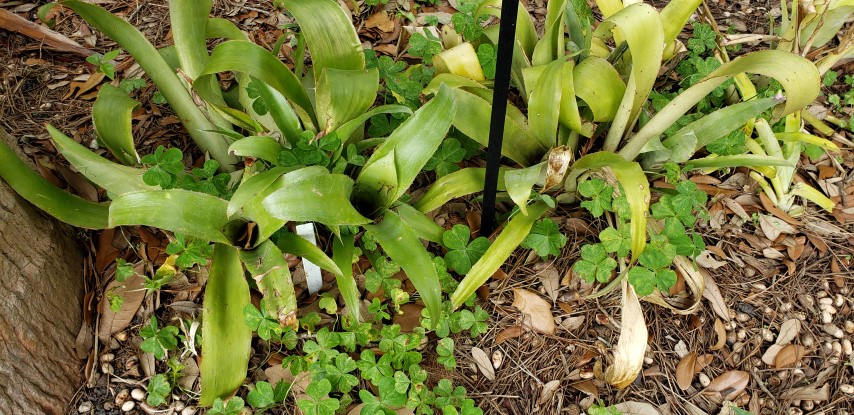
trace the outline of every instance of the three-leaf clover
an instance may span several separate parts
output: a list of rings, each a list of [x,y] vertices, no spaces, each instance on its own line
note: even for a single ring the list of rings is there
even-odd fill
[[[713,141],[706,146],[706,149],[710,152],[723,156],[744,154],[747,150],[746,145],[746,135],[742,130],[738,129],[728,134]]]
[[[582,182],[578,185],[578,192],[585,198],[589,199],[581,202],[581,206],[589,211],[595,217],[599,217],[603,215],[605,211],[611,211],[612,207],[613,187],[606,184],[604,180],[600,179],[589,179]]]
[[[608,253],[617,253],[617,257],[627,257],[631,248],[631,229],[627,226],[621,226],[619,230],[612,227],[609,227],[600,232],[599,237],[601,244]]]
[[[166,149],[162,145],[157,147],[154,153],[142,157],[142,162],[150,167],[144,172],[142,177],[144,182],[151,186],[159,186],[164,189],[173,187],[177,182],[177,175],[184,170],[183,160],[183,154],[181,150],[177,148],[172,148]]]
[[[479,15],[475,18],[475,13],[484,0],[460,0],[457,5],[457,9],[459,12],[452,15],[451,19],[454,29],[464,37],[468,41],[476,41],[483,33],[483,28],[482,23],[489,17],[485,15]]]
[[[267,314],[266,299],[262,299],[260,312],[254,305],[250,304],[245,305],[243,309],[244,323],[252,330],[257,332],[259,337],[265,340],[270,340],[274,335],[277,337],[282,333],[282,329],[278,321]]]
[[[306,389],[306,394],[311,399],[301,399],[297,402],[300,409],[307,415],[334,415],[340,404],[339,400],[327,397],[332,389],[331,383],[325,379],[311,382]]]
[[[156,359],[161,359],[165,356],[167,351],[175,349],[178,344],[178,340],[176,336],[180,330],[176,327],[170,325],[158,330],[157,318],[152,315],[150,324],[141,328],[140,333],[144,340],[140,345],[140,349],[153,354]]]
[[[437,362],[443,365],[446,369],[451,370],[456,367],[456,361],[453,354],[454,350],[454,343],[453,339],[449,338],[443,338],[438,341],[437,348],[437,353],[438,355]]]
[[[616,268],[617,264],[615,260],[609,256],[603,244],[588,244],[581,247],[581,259],[574,264],[573,268],[583,279],[589,283],[596,281],[604,283],[610,281],[611,272]]]
[[[238,415],[242,414],[245,403],[242,398],[236,396],[229,399],[226,403],[220,398],[216,398],[211,407],[207,412],[207,414],[216,415]]]
[[[688,39],[687,48],[697,55],[705,53],[707,51],[712,51],[717,47],[716,36],[710,24],[697,23],[693,23],[693,33],[692,37]]]
[[[466,157],[466,150],[462,148],[460,141],[455,138],[447,138],[423,167],[425,171],[431,171],[435,170],[438,178],[459,170],[458,164]]]
[[[169,383],[167,376],[164,374],[157,374],[148,381],[147,394],[146,402],[152,407],[156,407],[166,403],[166,398],[171,394],[172,387]]]
[[[489,240],[485,237],[479,237],[470,242],[470,231],[467,225],[458,224],[453,226],[450,230],[444,232],[442,236],[442,242],[449,251],[444,257],[446,266],[460,274],[467,274],[471,268],[484,254],[490,246]]]
[[[423,33],[415,32],[410,36],[408,53],[413,56],[421,57],[425,64],[431,64],[433,56],[443,51],[441,40],[429,30],[424,30]]]
[[[557,223],[548,218],[543,218],[534,223],[529,233],[521,244],[521,247],[527,249],[534,249],[541,258],[545,258],[549,256],[558,256],[562,247],[566,246],[567,237],[562,234],[559,229]]]
[[[260,381],[255,384],[255,388],[247,394],[246,401],[254,408],[263,410],[285,400],[290,385],[281,380],[276,384],[275,388],[269,383],[264,381]]]
[[[187,239],[183,234],[175,233],[175,239],[168,244],[166,248],[166,253],[170,255],[178,255],[175,261],[175,265],[185,269],[191,268],[197,264],[201,265],[205,265],[210,257],[213,255],[213,247],[209,242],[198,239]]]
[[[674,271],[669,268],[672,261],[672,257],[670,257],[661,250],[653,247],[649,247],[641,253],[638,260],[639,265],[635,265],[628,273],[629,282],[634,286],[637,293],[641,296],[649,295],[657,288],[662,292],[666,292],[676,283],[677,277]]]

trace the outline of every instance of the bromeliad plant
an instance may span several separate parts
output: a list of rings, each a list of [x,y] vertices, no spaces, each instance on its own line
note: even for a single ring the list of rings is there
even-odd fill
[[[474,265],[452,297],[455,307],[491,276],[528,233],[534,222],[550,208],[547,193],[563,204],[584,198],[589,207],[596,197],[621,200],[620,208],[604,209],[615,213],[613,231],[607,235],[610,252],[588,252],[583,257],[599,281],[610,282],[605,291],[623,285],[624,315],[639,318],[636,291],[650,294],[644,299],[673,308],[662,295],[674,280],[671,263],[679,267],[695,294],[694,304],[681,313],[695,309],[703,289],[703,280],[685,256],[695,253],[696,249],[659,249],[685,242],[669,240],[694,222],[671,222],[671,229],[657,229],[658,223],[646,220],[650,207],[650,191],[645,172],[657,172],[667,165],[681,170],[752,166],[772,172],[771,166],[794,169],[793,161],[768,153],[702,155],[710,143],[739,130],[752,135],[754,118],[767,111],[775,119],[800,110],[818,95],[819,77],[815,65],[799,56],[778,50],[758,51],[724,63],[714,58],[708,64],[715,66],[696,77],[684,89],[658,109],[649,103],[657,76],[665,69],[669,59],[685,48],[675,39],[700,2],[694,0],[672,1],[660,12],[644,3],[603,0],[596,2],[605,19],[594,26],[591,10],[584,1],[549,1],[543,37],[538,38],[531,17],[520,5],[511,76],[526,107],[508,105],[502,155],[522,168],[506,168],[499,177],[499,186],[520,208],[480,261]],[[429,95],[445,85],[452,88],[460,108],[453,122],[455,129],[486,146],[492,93],[482,75],[483,61],[479,59],[480,45],[495,45],[498,27],[487,27],[480,33],[467,33],[465,28],[455,27],[463,36],[443,38],[446,49],[432,58],[438,74],[424,91]],[[750,83],[747,72],[779,80],[781,89],[764,97],[741,87],[738,102],[718,109],[709,108],[674,130],[673,125],[725,82],[733,78],[737,85]],[[641,367],[646,331],[643,321],[628,323],[639,328],[622,332],[620,345],[635,344],[633,350],[618,347],[615,364],[605,374],[609,382],[622,387],[632,382]],[[426,213],[453,197],[482,190],[483,169],[465,169],[438,179],[437,185],[414,205]],[[497,1],[484,0],[466,10],[474,21],[484,21],[479,16],[500,15]],[[619,251],[623,253],[616,279],[599,272],[596,265]],[[686,195],[672,197],[691,201],[695,191],[685,188]],[[592,173],[604,179],[593,182],[583,180]],[[687,214],[694,215],[694,203],[689,203]],[[647,254],[648,236],[655,249]]]
[[[440,88],[433,99],[413,113],[407,106],[394,105],[371,108],[377,96],[378,70],[367,69],[358,36],[340,6],[331,0],[285,0],[281,2],[300,24],[300,39],[311,52],[313,67],[305,73],[293,72],[274,54],[248,41],[236,27],[225,20],[209,18],[211,1],[172,1],[169,8],[175,45],[157,51],[136,28],[100,7],[74,0],[60,2],[117,42],[140,64],[181,120],[200,148],[210,156],[203,167],[186,172],[180,150],[158,148],[156,153],[139,157],[131,137],[130,116],[138,104],[118,89],[104,84],[92,114],[98,139],[121,164],[102,158],[49,125],[48,129],[58,151],[89,180],[106,190],[111,203],[92,203],[55,188],[23,164],[7,146],[0,147],[0,174],[18,193],[53,216],[75,226],[94,229],[133,225],[152,226],[213,245],[210,272],[205,292],[202,333],[202,406],[230,396],[244,383],[253,331],[244,323],[244,310],[250,303],[248,275],[264,296],[264,313],[282,326],[297,325],[294,290],[283,251],[301,256],[334,274],[353,321],[359,321],[360,298],[351,270],[355,236],[362,226],[403,270],[418,291],[433,322],[440,320],[441,289],[437,271],[421,240],[441,242],[442,229],[423,214],[402,202],[410,185],[441,144],[456,113],[456,100],[450,88]],[[332,259],[313,245],[286,230],[288,222],[317,222],[335,234]],[[364,123],[372,116],[384,113],[412,114],[386,137],[364,139]],[[237,84],[233,89],[223,89],[216,74],[231,72]],[[209,52],[207,38],[228,39]],[[361,155],[373,147],[371,157]]]

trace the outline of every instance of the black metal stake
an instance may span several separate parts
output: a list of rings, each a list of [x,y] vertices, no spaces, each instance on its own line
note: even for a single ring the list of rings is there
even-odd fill
[[[513,51],[515,41],[516,23],[519,4],[518,0],[502,0],[501,16],[497,49],[496,70],[494,81],[494,88],[487,154],[487,163],[484,186],[483,211],[480,230],[480,235],[489,236],[495,228],[495,209],[497,188],[506,111]]]

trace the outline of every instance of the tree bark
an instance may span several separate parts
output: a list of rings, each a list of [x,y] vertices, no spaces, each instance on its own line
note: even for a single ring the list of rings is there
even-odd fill
[[[0,386],[0,414],[63,414],[82,381],[81,364],[74,350],[75,339],[82,322],[82,307],[83,281],[82,253],[70,227],[57,222],[21,198],[5,183],[0,180]],[[18,145],[1,129],[0,137],[15,149]]]

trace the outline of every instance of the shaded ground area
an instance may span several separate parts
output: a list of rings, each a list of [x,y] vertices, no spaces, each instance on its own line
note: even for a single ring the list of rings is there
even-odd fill
[[[580,245],[606,227],[577,211],[558,210],[555,217],[570,240],[557,261],[542,262],[532,253],[520,250],[504,268],[505,278],[494,278],[480,294],[491,317],[490,332],[475,343],[468,337],[456,337],[459,369],[451,374],[437,365],[425,365],[436,378],[445,377],[465,386],[487,414],[579,414],[595,403],[644,402],[654,405],[661,414],[717,414],[725,398],[756,414],[797,413],[842,413],[854,411],[854,397],[839,388],[854,377],[854,305],[852,301],[854,238],[850,221],[854,216],[854,154],[846,147],[838,160],[828,155],[816,161],[804,160],[800,175],[834,196],[839,205],[832,214],[811,209],[801,218],[791,218],[759,198],[745,172],[692,178],[711,195],[710,218],[700,227],[711,252],[700,265],[707,276],[707,292],[698,311],[685,316],[645,302],[644,315],[650,333],[643,373],[627,390],[610,388],[595,375],[607,366],[620,331],[620,299],[616,292],[595,300],[584,300],[594,289],[573,276],[570,268],[578,258]],[[87,247],[87,291],[78,353],[89,381],[81,387],[69,414],[88,404],[95,414],[119,414],[125,402],[138,402],[132,395],[157,368],[140,353],[138,329],[155,312],[162,321],[198,314],[204,275],[192,275],[156,296],[145,299],[125,330],[99,339],[99,310],[113,274],[115,258],[147,258],[157,265],[168,237],[151,229],[136,228],[81,235],[80,243]],[[100,80],[82,56],[54,52],[23,36],[0,31],[0,122],[20,143],[50,181],[93,200],[100,198],[95,188],[61,161],[47,139],[44,124],[49,123],[86,145],[92,145],[93,133],[89,112]],[[134,115],[134,131],[140,153],[145,155],[161,144],[183,148],[190,164],[199,158],[174,116],[155,102],[155,90],[149,84],[134,93],[143,106]],[[261,44],[272,45],[290,19],[270,7],[218,1],[215,13],[237,23]],[[714,18],[738,33],[765,33],[774,2],[712,2],[709,6]],[[170,44],[166,1],[138,2],[115,1],[107,6],[133,23],[160,46]],[[559,332],[547,337],[529,330],[513,303],[515,287],[540,293],[551,302]],[[366,43],[398,57],[404,49],[399,19],[385,30],[367,23],[371,13],[354,16]],[[101,54],[116,46],[69,14],[62,14],[55,29]],[[256,343],[250,376],[253,382],[265,378],[264,370],[281,357]],[[471,356],[472,346],[484,350],[496,366],[494,381],[485,377]],[[140,70],[129,57],[120,55],[116,67],[121,79],[138,76]],[[35,8],[24,2],[4,2],[0,6],[35,21]],[[678,306],[686,308],[692,297],[682,280],[671,292]],[[732,381],[711,392],[705,386],[730,371],[740,371]],[[189,413],[194,397],[188,394],[176,397],[175,413]],[[678,380],[688,364],[694,368],[686,387]],[[450,221],[462,221],[458,207],[444,213]],[[776,345],[795,357],[766,355]],[[545,16],[543,4],[530,3],[535,16]],[[128,412],[154,413],[140,402]],[[187,390],[199,390],[190,370]],[[476,204],[462,204],[462,212],[479,209]],[[292,405],[271,413],[293,413]]]

